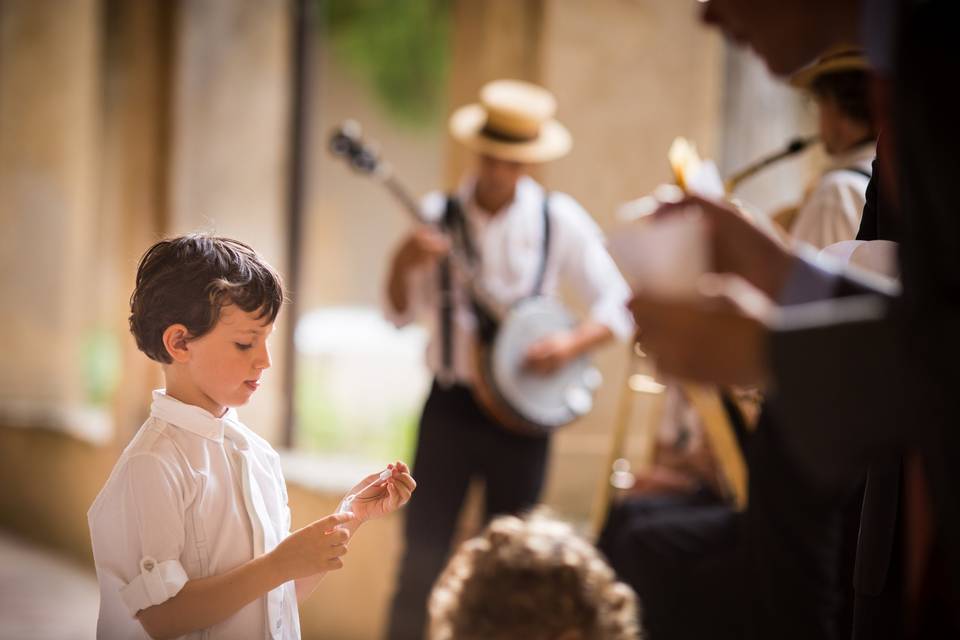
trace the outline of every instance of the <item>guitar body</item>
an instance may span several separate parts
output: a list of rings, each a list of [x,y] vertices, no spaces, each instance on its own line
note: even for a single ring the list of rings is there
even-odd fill
[[[545,297],[533,297],[521,301],[511,309],[501,321],[494,339],[487,342],[476,340],[474,394],[478,402],[493,420],[509,431],[533,437],[547,436],[590,411],[593,405],[593,393],[601,382],[600,375],[586,356],[581,356],[550,375],[542,375],[527,371],[523,366],[526,353],[530,346],[553,333],[573,329],[576,320],[559,301]]]

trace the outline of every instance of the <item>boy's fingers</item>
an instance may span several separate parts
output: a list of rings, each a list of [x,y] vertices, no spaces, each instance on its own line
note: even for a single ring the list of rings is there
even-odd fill
[[[335,528],[340,525],[349,522],[355,518],[354,514],[350,512],[332,514],[325,517],[314,522],[313,525],[325,531],[328,531]]]
[[[349,532],[342,528],[338,528],[327,534],[332,544],[336,545],[345,543],[349,540],[350,536]]]
[[[406,472],[395,477],[394,479],[398,484],[400,486],[412,492],[417,486],[416,482],[412,476]]]
[[[339,558],[332,558],[326,561],[326,565],[328,570],[337,570],[343,568],[343,561]]]

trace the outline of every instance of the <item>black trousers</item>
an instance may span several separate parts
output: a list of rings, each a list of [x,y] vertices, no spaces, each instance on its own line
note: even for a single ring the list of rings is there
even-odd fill
[[[728,506],[706,492],[690,496],[660,496],[632,497],[613,506],[597,544],[621,579],[635,589],[641,604],[641,624],[650,640],[691,640],[703,638],[742,640],[743,633],[738,544],[738,515]]]
[[[447,561],[458,515],[471,479],[481,478],[485,485],[485,520],[500,514],[516,513],[537,504],[542,490],[549,449],[549,439],[514,434],[495,424],[476,403],[470,390],[462,385],[444,388],[434,384],[422,413],[413,472],[419,486],[406,509],[405,545],[389,621],[388,636],[391,640],[420,640],[425,633],[427,600],[435,580]]]

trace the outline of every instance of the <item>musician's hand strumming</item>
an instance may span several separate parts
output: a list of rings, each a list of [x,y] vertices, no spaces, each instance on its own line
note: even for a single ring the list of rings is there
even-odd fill
[[[578,347],[578,340],[572,332],[559,332],[546,337],[532,344],[527,351],[524,363],[525,369],[541,375],[548,375],[561,368],[579,354]]]

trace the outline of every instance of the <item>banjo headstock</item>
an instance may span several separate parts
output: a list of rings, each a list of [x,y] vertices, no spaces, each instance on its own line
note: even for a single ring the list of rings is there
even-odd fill
[[[383,172],[388,165],[380,160],[378,149],[375,145],[365,142],[362,137],[362,131],[359,123],[353,120],[347,120],[333,131],[330,137],[329,146],[332,155],[341,158],[358,173],[377,175]]]

